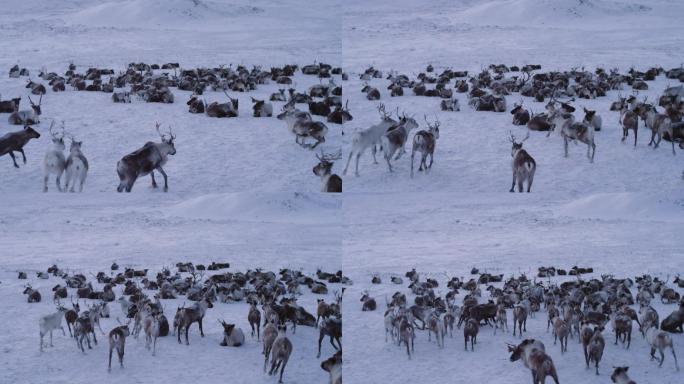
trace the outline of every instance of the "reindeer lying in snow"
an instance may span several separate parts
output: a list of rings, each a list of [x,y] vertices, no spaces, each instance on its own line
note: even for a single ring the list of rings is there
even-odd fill
[[[39,117],[42,111],[41,110],[42,96],[41,94],[38,104],[33,103],[29,95],[29,101],[31,106],[31,110],[16,111],[11,114],[8,118],[9,124],[16,125],[32,125],[40,123]]]
[[[342,156],[341,150],[335,154],[326,154],[316,155],[319,162],[313,169],[313,173],[321,178],[322,185],[321,192],[329,192],[342,193],[342,179],[336,174],[332,174],[331,170],[335,160],[339,160]]]
[[[313,121],[310,114],[296,109],[293,100],[290,101],[282,107],[283,112],[277,116],[278,119],[286,121],[288,127],[295,135],[295,140],[297,144],[313,149],[320,144],[325,142],[325,139],[328,129],[323,122]],[[316,140],[316,143],[312,145],[307,145],[304,140],[308,137],[310,137]]]

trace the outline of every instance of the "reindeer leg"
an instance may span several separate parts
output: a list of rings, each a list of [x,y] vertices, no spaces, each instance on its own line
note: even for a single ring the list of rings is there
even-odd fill
[[[9,154],[12,159],[13,163],[15,168],[19,168],[19,165],[17,164],[15,156],[11,150],[9,153]]]
[[[49,179],[49,174],[46,174],[44,177],[44,187],[43,192],[48,192],[48,184],[47,186]]]
[[[150,172],[151,177],[152,181],[152,186],[153,188],[157,188],[157,185],[154,174],[154,170]]]
[[[201,337],[204,337],[203,328],[203,322],[201,317],[198,321],[200,331],[201,335]]]
[[[567,159],[568,155],[568,141],[567,137],[564,136],[564,151],[565,155],[564,155]]]
[[[62,188],[61,183],[61,174],[58,174],[56,177],[56,185],[59,192],[64,192],[66,191],[66,187],[65,189]]]
[[[372,148],[373,162],[374,164],[378,164],[376,157],[376,153],[377,151],[375,143],[374,145],[373,143]],[[358,159],[357,162],[358,164]]]
[[[413,178],[414,174],[414,160],[415,150],[413,150],[411,156],[411,166],[410,177]],[[422,167],[422,163],[419,165]],[[419,168],[419,172],[421,169],[421,168]]]
[[[167,175],[160,165],[157,169],[162,175],[164,178],[164,192],[167,192],[168,190]],[[201,325],[201,322],[200,323]]]
[[[516,175],[514,171],[513,173],[513,178],[511,187],[509,191],[510,192],[514,192],[514,188],[516,183]]]
[[[279,383],[281,384],[283,383],[282,378],[284,371],[286,365],[288,361],[288,359],[284,359],[282,363],[282,368],[281,366],[280,372]]]
[[[24,165],[27,161],[26,156],[24,152],[24,150],[25,149],[21,148],[18,150],[22,155]]]
[[[351,150],[350,150],[348,158],[348,160],[342,174],[344,175],[342,176],[346,175],[347,171],[353,155],[353,151]]]

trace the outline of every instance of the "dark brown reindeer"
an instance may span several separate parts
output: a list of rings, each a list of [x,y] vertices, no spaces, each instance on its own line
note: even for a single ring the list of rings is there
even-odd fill
[[[126,338],[130,336],[129,323],[119,326],[111,330],[109,334],[109,358],[108,371],[111,371],[111,363],[113,350],[116,349],[121,368],[123,368],[123,362]]]
[[[15,151],[21,153],[25,165],[26,163],[26,156],[23,147],[27,144],[29,140],[39,138],[40,134],[28,125],[22,130],[8,133],[0,138],[0,157],[7,154],[11,157],[15,168],[19,168],[14,153]]]
[[[414,174],[414,159],[416,151],[421,153],[421,159],[418,171],[422,171],[429,172],[433,163],[434,157],[434,151],[436,146],[436,142],[439,137],[439,130],[440,122],[436,119],[433,124],[427,121],[426,115],[423,116],[428,127],[428,130],[421,130],[416,133],[413,138],[413,143],[411,157],[411,178]],[[428,156],[430,156],[430,161],[429,166],[426,162]]]
[[[332,174],[332,168],[334,164],[334,161],[339,160],[342,156],[341,150],[335,154],[326,154],[316,155],[319,162],[313,169],[313,173],[321,178],[322,186],[320,191],[324,192],[342,193],[342,179],[336,174]]]
[[[512,144],[511,154],[512,158],[512,169],[513,175],[511,187],[509,191],[513,193],[517,182],[519,192],[523,192],[523,183],[527,181],[527,192],[530,192],[536,170],[536,161],[530,156],[526,150],[522,149],[524,140],[525,142],[529,137],[529,130],[526,136],[519,144],[512,133],[510,135],[510,140]],[[514,321],[514,332],[515,330],[515,319]]]
[[[213,102],[209,105],[205,105],[205,112],[207,116],[212,117],[219,118],[223,118],[238,117],[238,105],[239,107],[238,99],[235,99],[229,96],[227,92],[223,91],[230,101],[229,103],[223,103]]]
[[[14,98],[10,100],[6,100],[2,101],[0,96],[0,113],[11,113],[18,112],[21,99],[21,97],[17,98]]]
[[[523,108],[523,104],[521,99],[521,103],[516,105],[510,112],[513,117],[512,124],[521,126],[523,125],[527,125],[530,120],[530,112]]]
[[[195,114],[205,113],[205,105],[203,101],[199,99],[197,95],[193,94],[189,100],[185,103],[189,106],[189,112]]]
[[[37,303],[41,302],[41,295],[39,291],[32,288],[30,284],[27,284],[23,292],[23,294],[27,295],[27,302],[30,303]]]
[[[155,170],[161,173],[164,178],[164,192],[168,191],[167,175],[162,167],[166,164],[169,155],[175,155],[176,151],[174,143],[175,135],[169,130],[169,137],[159,131],[160,124],[156,123],[156,128],[161,137],[161,142],[148,142],[141,148],[123,157],[117,164],[117,172],[120,179],[120,183],[117,189],[118,193],[124,191],[130,192],[137,178],[149,174],[151,175],[153,188],[157,187],[154,175]]]

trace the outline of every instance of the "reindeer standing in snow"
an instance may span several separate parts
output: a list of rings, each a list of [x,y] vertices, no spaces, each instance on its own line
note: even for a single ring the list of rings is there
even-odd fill
[[[65,170],[66,166],[66,162],[64,154],[65,147],[64,138],[65,133],[63,125],[61,134],[57,133],[53,129],[55,123],[53,119],[49,129],[52,139],[52,146],[46,153],[44,160],[44,186],[43,191],[48,192],[48,183],[50,175],[53,174],[56,176],[56,185],[58,190],[62,193],[61,181],[61,177]]]

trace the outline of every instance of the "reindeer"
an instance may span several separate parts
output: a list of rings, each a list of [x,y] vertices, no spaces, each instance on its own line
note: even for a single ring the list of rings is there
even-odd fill
[[[178,327],[178,343],[181,344],[181,330],[185,329],[185,337],[186,345],[189,345],[188,336],[189,328],[193,323],[197,322],[200,330],[201,337],[204,337],[202,322],[208,308],[213,308],[213,303],[206,297],[204,297],[190,308],[184,308]]]
[[[169,137],[159,131],[160,124],[156,122],[156,129],[161,138],[161,142],[147,142],[144,146],[133,152],[123,157],[117,164],[117,172],[120,179],[120,183],[117,189],[118,193],[124,191],[130,192],[136,180],[140,176],[144,176],[150,173],[152,180],[152,187],[156,189],[157,185],[154,176],[154,170],[160,172],[164,178],[164,192],[168,192],[167,176],[162,167],[166,164],[169,155],[176,155],[176,150],[174,144],[175,136],[169,128]]]
[[[277,116],[278,119],[286,121],[288,127],[295,135],[295,142],[301,146],[313,149],[320,144],[325,142],[325,137],[328,130],[324,123],[312,120],[310,114],[300,111],[295,108],[293,100],[292,100],[282,107],[283,112]],[[310,137],[316,140],[316,143],[312,145],[307,145],[305,142],[306,137]]]
[[[93,349],[90,342],[89,334],[93,333],[92,334],[94,338],[94,343],[97,344],[97,340],[95,334],[92,321],[91,323],[90,311],[85,311],[80,314],[75,323],[73,335],[77,344],[77,346],[84,354],[83,340],[86,339],[89,349]]]
[[[600,131],[602,127],[602,120],[600,116],[596,114],[596,110],[588,110],[584,107],[583,106],[584,113],[585,111],[585,116],[583,120],[584,123],[588,125],[594,129],[594,131]]]
[[[618,339],[622,336],[622,343],[628,342],[626,348],[628,349],[631,343],[632,323],[632,319],[627,315],[623,313],[618,313],[614,312],[611,316],[612,327],[615,333],[615,345],[619,344],[618,343]]]
[[[629,367],[625,366],[623,367],[614,367],[614,371],[611,375],[611,379],[613,383],[620,384],[636,384],[634,381],[630,379],[627,373]]]
[[[35,95],[41,95],[41,96],[46,93],[46,89],[45,86],[39,83],[36,83],[31,80],[27,80],[27,84],[24,88],[29,88],[31,89],[31,93]]]
[[[36,303],[41,302],[41,295],[39,291],[32,288],[30,284],[27,284],[24,289],[23,294],[27,295],[27,302],[30,303]]]
[[[599,371],[598,369],[600,361],[602,357],[605,346],[605,341],[601,333],[604,328],[599,326],[594,328],[593,333],[586,348],[586,356],[588,356],[588,362],[594,362],[595,364],[596,375],[599,375]]]
[[[565,157],[568,157],[568,143],[572,140],[577,140],[583,143],[587,144],[587,156],[592,164],[594,159],[596,145],[594,141],[594,129],[584,123],[575,123],[571,114],[562,113],[561,110],[554,110],[549,117],[553,127],[560,127],[560,133],[564,140],[564,145]]]
[[[341,320],[336,318],[325,318],[319,329],[318,351],[317,358],[320,358],[322,341],[326,335],[329,336],[329,341],[333,348],[337,350],[341,350],[342,324]],[[335,341],[337,342],[337,346],[335,345]]]
[[[71,336],[73,337],[72,330],[72,324],[75,324],[76,320],[78,319],[80,310],[80,306],[78,302],[73,304],[73,300],[71,301],[72,305],[72,309],[66,310],[64,314],[65,319]]]
[[[64,314],[67,310],[62,306],[58,304],[57,312],[44,316],[39,319],[40,337],[40,351],[43,352],[43,345],[44,347],[43,338],[49,331],[50,335],[50,347],[53,347],[53,342],[52,331],[57,329],[61,329],[64,336],[66,335],[62,325],[61,320]]]
[[[628,135],[629,130],[633,130],[634,134],[634,147],[636,147],[637,143],[638,122],[639,116],[636,111],[630,110],[628,105],[625,103],[620,111],[620,123],[622,127],[623,131],[623,136],[621,140],[623,142],[625,141]]]
[[[410,131],[418,127],[417,123],[413,117],[409,117],[402,115],[398,123],[390,127],[384,135],[380,138],[385,160],[387,163],[389,171],[393,173],[393,171],[390,161],[393,157],[395,161],[399,159],[402,154],[406,152],[404,147],[409,135]]]
[[[278,328],[278,333],[273,343],[271,350],[271,368],[268,375],[272,375],[280,369],[279,383],[282,383],[282,378],[285,367],[293,350],[293,346],[291,342],[287,337],[285,333],[286,329],[286,325],[280,325]]]
[[[524,306],[518,305],[513,310],[513,329],[514,327],[513,335],[516,336],[516,325],[518,328],[520,337],[522,337],[523,329],[526,333],[526,323],[528,312]]]
[[[238,99],[234,99],[228,95],[228,94],[225,90],[224,93],[228,98],[230,102],[221,104],[217,102],[213,102],[207,106],[205,102],[205,112],[207,116],[212,117],[219,118],[223,118],[238,117]]]
[[[0,113],[13,113],[18,112],[21,99],[21,97],[17,98],[14,98],[10,100],[6,100],[4,101],[0,100]]]
[[[42,100],[42,94],[39,99],[39,103],[36,105],[29,96],[29,100],[31,108],[31,110],[16,111],[11,114],[8,119],[9,124],[16,125],[22,125],[27,126],[41,123],[40,122],[39,117],[42,112],[41,108]]]
[[[381,123],[372,126],[367,129],[355,132],[352,137],[352,147],[349,153],[348,160],[342,175],[346,175],[350,163],[353,155],[356,155],[355,176],[359,177],[358,167],[359,159],[363,152],[370,147],[372,147],[373,163],[377,165],[376,152],[376,146],[379,145],[382,137],[387,131],[391,127],[397,123],[397,121],[393,120],[385,110],[384,104],[379,104],[378,110],[381,115]]]
[[[520,104],[516,104],[510,113],[513,115],[513,119],[512,124],[521,126],[523,125],[527,125],[530,120],[530,112],[523,108],[523,104],[521,99]]]
[[[224,337],[220,345],[225,346],[238,347],[244,344],[245,340],[244,334],[240,328],[235,328],[235,324],[226,324],[224,320],[219,320],[219,323],[221,323],[224,329]]]
[[[278,101],[285,102],[287,101],[287,97],[285,94],[285,89],[279,89],[279,91],[275,93],[272,93],[269,99],[271,101]]]
[[[553,323],[554,345],[557,343],[557,340],[560,340],[561,348],[561,353],[567,352],[568,337],[570,333],[570,326],[567,322],[563,320],[558,316],[555,316],[552,322]]]
[[[252,97],[251,99],[253,104],[253,117],[272,117],[273,111],[273,105],[270,103],[266,103],[265,100],[258,100]]]
[[[530,156],[526,150],[522,149],[524,140],[525,142],[529,137],[529,131],[528,131],[525,138],[520,142],[516,142],[515,136],[510,132],[510,140],[512,144],[511,154],[512,158],[512,169],[513,175],[511,187],[509,191],[513,193],[517,182],[519,192],[523,192],[523,185],[526,180],[527,184],[527,192],[530,192],[536,170],[536,163],[533,157]],[[515,319],[514,321],[514,329],[515,327]]]
[[[405,343],[409,361],[411,358],[411,354],[414,350],[415,328],[406,315],[397,318],[398,322],[397,332],[398,338],[398,344]]]
[[[330,377],[329,384],[342,384],[342,351],[337,351],[332,357],[326,360],[321,363],[321,367],[324,371],[329,372]]]
[[[445,100],[440,101],[440,109],[443,111],[451,111],[453,112],[460,111],[460,104],[458,99],[449,99]]]
[[[674,138],[671,119],[667,115],[658,113],[655,107],[647,104],[640,104],[635,111],[641,118],[644,121],[645,125],[651,129],[652,133],[651,139],[648,145],[654,144],[654,148],[658,147],[664,134],[667,133],[671,140],[673,156],[676,154],[674,146],[675,139]],[[656,134],[658,137],[657,143],[655,140]]]
[[[413,138],[413,142],[411,158],[411,177],[413,177],[414,171],[413,173],[414,165],[413,167],[415,152],[421,152],[421,160],[418,171],[423,171],[425,168],[426,173],[430,171],[434,158],[434,152],[437,139],[439,139],[439,127],[440,123],[439,120],[435,120],[434,125],[427,121],[426,115],[423,115],[429,131],[421,130],[416,133]],[[429,154],[430,158],[430,163],[429,165],[425,162]]]
[[[656,359],[659,363],[659,367],[662,367],[664,359],[664,350],[670,347],[675,363],[676,370],[679,371],[679,368],[671,336],[666,331],[658,330],[656,326],[650,322],[641,325],[644,330],[646,339],[651,348],[651,360]],[[660,355],[660,359],[656,358],[655,355],[657,349]]]
[[[348,107],[348,101],[347,99],[344,109],[341,104],[336,106],[335,110],[328,114],[327,118],[327,122],[337,124],[344,124],[349,121],[353,121],[353,117],[350,113]],[[344,130],[342,130],[342,135],[344,135]]]
[[[193,94],[189,100],[185,104],[189,106],[189,112],[195,114],[205,113],[205,105],[203,101],[199,99],[197,95]]]
[[[375,299],[369,295],[368,291],[364,291],[360,300],[363,304],[362,305],[362,311],[375,311],[377,307],[377,305]]]
[[[127,324],[118,326],[110,331],[109,336],[109,360],[108,371],[111,372],[111,367],[112,353],[114,349],[116,349],[120,364],[120,367],[123,368],[123,361],[125,345],[125,341],[128,336],[130,336],[129,324]]]
[[[269,322],[265,324],[263,334],[264,336],[262,340],[263,344],[263,349],[262,353],[264,356],[264,365],[263,369],[266,373],[269,358],[273,344],[276,339],[278,335],[278,329],[275,322]]]
[[[128,92],[116,92],[112,94],[112,101],[115,103],[131,103],[130,93]]]
[[[524,364],[524,366],[530,369],[532,373],[533,384],[544,384],[546,376],[551,376],[556,384],[559,384],[558,376],[552,360],[545,352],[545,348],[543,343],[534,339],[526,339],[517,345],[508,344],[508,351],[511,353],[510,360],[512,362],[519,360]]]
[[[79,192],[82,192],[89,168],[89,164],[87,159],[83,154],[81,150],[83,141],[76,141],[74,136],[71,137],[70,153],[66,161],[66,178],[65,191],[68,190],[73,193],[77,183],[79,187]]]
[[[321,192],[327,192],[342,193],[342,179],[336,174],[332,174],[331,170],[334,164],[334,161],[339,160],[342,156],[341,150],[335,154],[326,154],[316,155],[319,162],[313,169],[313,173],[321,178],[322,185]]]
[[[465,350],[467,351],[468,340],[470,340],[471,347],[471,351],[474,351],[474,344],[477,343],[477,335],[479,331],[479,322],[475,319],[471,317],[466,322],[463,329],[464,335],[464,340]]]
[[[257,340],[261,339],[260,338],[260,332],[261,314],[256,305],[255,300],[250,303],[250,308],[248,314],[248,321],[250,325],[251,329],[251,336],[254,337],[255,333],[255,327],[256,331]]]
[[[44,186],[43,191],[48,192],[48,183],[50,174],[56,174],[56,185],[58,190],[62,192],[61,182],[60,179],[66,167],[66,161],[63,153],[65,149],[64,136],[65,133],[62,125],[62,130],[61,135],[54,131],[53,132],[54,123],[55,123],[53,119],[49,129],[52,139],[53,147],[46,152],[44,160]]]
[[[157,339],[160,335],[160,323],[159,314],[154,312],[148,312],[143,321],[143,327],[146,337],[146,341],[145,345],[146,349],[150,350],[150,345],[153,344],[152,351],[152,356],[156,356],[156,345]]]

